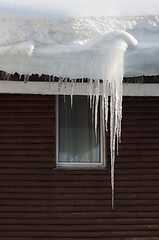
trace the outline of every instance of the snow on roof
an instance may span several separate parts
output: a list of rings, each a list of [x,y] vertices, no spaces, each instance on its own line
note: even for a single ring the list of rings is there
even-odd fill
[[[125,31],[135,37],[139,43],[136,49],[128,49],[125,54],[124,65],[124,76],[151,75],[155,75],[159,74],[158,62],[159,56],[159,45],[158,41],[159,33],[159,16],[157,15],[159,8],[159,1],[153,0],[138,1],[114,0],[110,1],[102,0],[82,0],[78,1],[70,0],[28,0],[24,1],[18,0],[0,0],[0,7],[0,69],[4,71],[12,73],[17,72],[26,74],[41,73],[52,75],[76,77],[85,77],[92,74],[98,78],[103,76],[96,74],[99,68],[95,61],[90,64],[93,70],[91,74],[89,73],[90,69],[83,69],[82,64],[86,65],[86,61],[90,61],[89,54],[96,55],[97,49],[94,48],[93,42],[102,39],[104,35],[112,31]],[[113,39],[112,45],[121,45],[121,40],[118,35],[118,39]],[[106,46],[107,42],[102,42],[102,48],[100,48],[100,53]],[[68,71],[68,66],[72,65],[72,70]]]

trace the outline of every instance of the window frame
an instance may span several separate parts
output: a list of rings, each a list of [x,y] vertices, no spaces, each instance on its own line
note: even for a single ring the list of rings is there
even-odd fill
[[[57,95],[56,98],[56,136],[56,168],[62,168],[77,169],[81,168],[86,169],[91,168],[89,169],[96,168],[105,168],[106,166],[106,140],[105,142],[106,136],[105,127],[103,126],[102,115],[102,110],[101,101],[99,102],[100,112],[100,128],[99,132],[100,136],[100,162],[98,163],[90,163],[66,162],[60,162],[58,161],[59,157],[59,95]],[[73,96],[74,97],[77,95]]]

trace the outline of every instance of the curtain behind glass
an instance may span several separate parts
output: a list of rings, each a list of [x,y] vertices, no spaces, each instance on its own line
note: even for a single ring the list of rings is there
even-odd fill
[[[99,142],[99,125],[98,130],[97,139],[95,135],[94,124],[92,122],[92,110],[89,106],[89,99],[85,96],[74,96],[73,101],[72,110],[71,107],[70,95],[65,97],[61,96],[59,98],[59,162],[86,163],[99,163],[99,155],[100,151]],[[99,118],[98,121],[99,123]]]

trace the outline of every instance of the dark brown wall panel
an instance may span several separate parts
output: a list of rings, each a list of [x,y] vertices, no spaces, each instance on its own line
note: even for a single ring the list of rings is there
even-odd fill
[[[151,239],[155,240],[159,239],[159,120],[159,98],[129,97],[125,97],[123,103],[122,142],[119,147],[119,154],[116,160],[115,171],[115,210],[111,209],[111,200],[110,169],[102,170],[61,170],[55,169],[56,144],[55,139],[55,96],[8,95],[0,95],[0,239],[5,240],[37,240],[41,239],[48,240],[55,239],[62,240],[123,239],[128,240],[139,239],[147,240]]]

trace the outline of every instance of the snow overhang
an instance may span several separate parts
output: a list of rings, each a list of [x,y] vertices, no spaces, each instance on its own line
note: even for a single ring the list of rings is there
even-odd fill
[[[128,49],[124,54],[123,69],[123,74],[127,77],[147,75],[159,75],[159,70],[158,66],[159,58],[159,45],[158,41],[159,37],[159,2],[155,0],[145,0],[144,2],[135,0],[130,2],[123,0],[119,1],[115,0],[109,2],[101,0],[85,0],[77,1],[69,0],[65,1],[53,0],[34,0],[34,3],[30,0],[23,1],[17,0],[0,0],[0,69],[7,72],[12,73],[17,72],[21,74],[33,74],[31,73],[54,75],[61,77],[79,78],[84,77],[98,79],[102,77],[101,65],[107,61],[110,61],[108,50],[109,47]],[[134,44],[120,32],[123,31],[133,36],[138,42],[138,47],[132,50]],[[108,36],[112,31],[114,35]]]
[[[33,73],[49,75],[56,75],[62,77],[78,78],[85,77],[96,79],[102,78],[102,66],[110,61],[108,48],[122,49],[124,53],[123,68],[123,75],[127,77],[147,75],[159,75],[159,69],[158,65],[159,59],[159,45],[158,41],[159,35],[159,15],[153,16],[132,16],[126,17],[122,16],[110,17],[106,16],[98,17],[79,17],[59,19],[57,18],[50,19],[14,17],[0,17],[0,68],[5,71],[12,73],[17,72],[21,74],[31,74]],[[132,37],[126,39],[124,32],[134,37],[138,42],[138,46],[133,48],[135,41],[129,41]],[[118,59],[119,52],[115,51]]]

